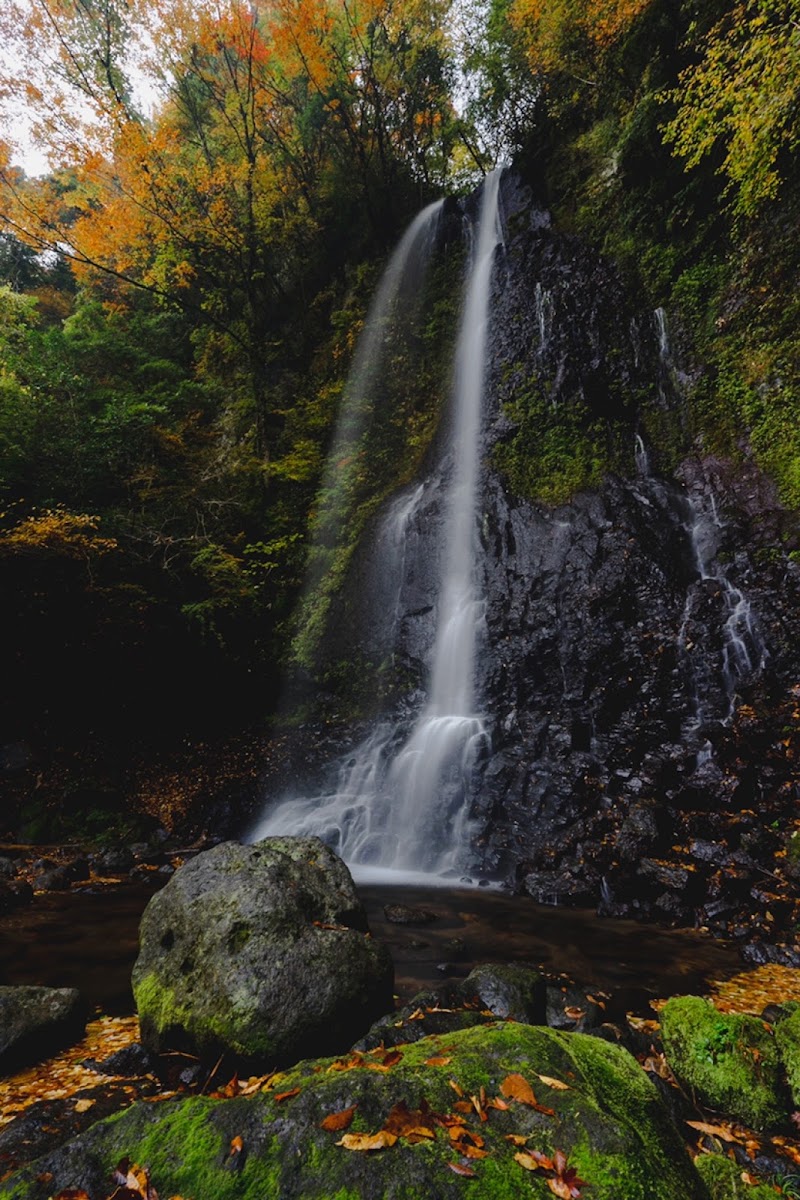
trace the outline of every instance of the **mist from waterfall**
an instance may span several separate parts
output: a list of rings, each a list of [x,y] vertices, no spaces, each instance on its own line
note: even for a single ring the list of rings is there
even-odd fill
[[[470,778],[478,749],[488,739],[474,696],[475,659],[485,608],[475,583],[480,435],[485,373],[489,298],[495,251],[502,241],[499,207],[499,170],[485,180],[465,289],[454,362],[452,408],[445,455],[439,471],[446,501],[441,548],[442,569],[435,612],[435,630],[426,700],[410,731],[407,724],[387,720],[377,723],[362,744],[340,762],[335,788],[325,795],[286,799],[265,815],[251,835],[253,839],[274,835],[318,835],[344,858],[357,878],[392,872],[452,880],[467,868],[470,842]],[[398,602],[406,563],[406,534],[429,485],[427,481],[395,500],[384,519],[382,548],[392,557],[391,570],[399,571]],[[373,370],[370,345],[359,353],[365,371]]]

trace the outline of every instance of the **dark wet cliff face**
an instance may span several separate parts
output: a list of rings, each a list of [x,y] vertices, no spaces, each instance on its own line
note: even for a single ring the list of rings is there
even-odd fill
[[[647,313],[635,313],[611,270],[574,242],[553,232],[513,184],[507,192],[511,236],[499,274],[493,315],[482,532],[487,624],[481,688],[492,731],[492,746],[475,800],[486,825],[480,849],[485,864],[540,899],[599,903],[610,911],[632,911],[707,925],[786,915],[787,898],[775,899],[785,861],[780,853],[797,800],[793,761],[797,731],[796,685],[800,677],[799,571],[780,548],[784,517],[770,485],[748,462],[735,466],[703,455],[700,444],[668,478],[651,467],[643,442],[634,458],[634,438],[641,406],[651,406],[678,430],[683,420],[675,366],[665,362],[661,331]],[[553,406],[577,404],[585,417],[602,413],[618,439],[630,434],[630,478],[612,475],[568,504],[552,509],[517,496],[493,466],[497,446],[514,437],[514,388],[533,374],[548,381]],[[546,326],[542,319],[542,292],[547,296]]]
[[[477,692],[492,742],[472,779],[473,807],[481,832],[474,849],[474,867],[544,901],[594,904],[609,913],[629,913],[750,933],[762,923],[769,938],[792,916],[792,847],[784,854],[798,797],[793,759],[800,746],[800,571],[785,555],[781,535],[788,521],[768,481],[746,459],[735,465],[703,453],[702,437],[688,436],[680,364],[673,359],[664,319],[637,306],[609,264],[558,231],[512,175],[502,189],[508,240],[496,263],[492,299],[477,567],[487,612],[478,655]],[[401,696],[396,712],[412,714],[421,701],[434,630],[447,442],[441,435],[421,491],[409,506],[415,484],[383,511],[355,558],[329,634],[328,653],[391,663]],[[569,503],[548,504],[530,497],[557,494],[560,473],[587,482]],[[384,553],[393,537],[400,549]]]

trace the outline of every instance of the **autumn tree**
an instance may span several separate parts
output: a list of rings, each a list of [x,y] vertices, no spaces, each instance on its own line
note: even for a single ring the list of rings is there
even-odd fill
[[[231,0],[199,6],[180,0],[156,0],[144,8],[137,23],[125,0],[33,0],[30,6],[12,2],[4,14],[5,34],[21,48],[35,47],[33,80],[6,79],[6,89],[36,109],[35,132],[50,154],[55,170],[45,181],[21,181],[10,168],[3,171],[5,221],[34,245],[64,247],[83,278],[106,277],[137,286],[189,311],[196,323],[199,366],[251,392],[257,455],[266,452],[274,383],[271,367],[293,314],[302,312],[332,254],[342,254],[342,238],[330,239],[343,211],[349,218],[348,239],[365,226],[385,241],[408,210],[408,190],[420,193],[442,179],[447,170],[449,101],[442,5],[435,0],[377,3],[373,0],[282,0],[270,6]],[[134,62],[146,73],[159,99],[152,119],[139,112],[126,71]]]
[[[511,20],[520,32],[531,69],[543,77],[564,74],[581,79],[589,72],[594,72],[598,60],[649,6],[652,0],[512,0]],[[582,80],[593,84],[594,78]]]
[[[798,81],[800,77],[800,3],[796,0],[753,0],[735,5],[705,36],[693,61],[683,72],[670,98],[677,107],[676,117],[666,126],[666,136],[688,168],[714,156],[718,161],[718,170],[726,179],[738,214],[749,217],[779,192],[786,161],[800,144]]]

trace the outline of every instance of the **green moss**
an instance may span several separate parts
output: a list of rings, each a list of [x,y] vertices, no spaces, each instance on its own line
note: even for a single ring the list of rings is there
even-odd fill
[[[489,1109],[486,1122],[470,1109],[462,1110],[466,1126],[483,1139],[488,1157],[469,1162],[475,1173],[468,1183],[471,1200],[518,1200],[523,1194],[545,1200],[551,1194],[544,1172],[527,1173],[513,1158],[519,1147],[507,1141],[509,1134],[526,1138],[527,1147],[551,1154],[558,1148],[587,1183],[592,1200],[707,1200],[702,1186],[652,1084],[628,1053],[601,1040],[508,1022],[435,1037],[401,1048],[402,1060],[383,1073],[359,1066],[341,1071],[347,1060],[308,1060],[279,1078],[271,1092],[229,1101],[196,1098],[156,1105],[139,1104],[114,1120],[95,1126],[77,1147],[78,1160],[97,1162],[104,1171],[124,1155],[149,1168],[158,1193],[214,1200],[263,1200],[266,1195],[288,1200],[361,1200],[390,1195],[396,1200],[418,1200],[424,1196],[463,1199],[466,1182],[449,1168],[461,1160],[444,1128],[438,1127],[436,1137],[414,1144],[403,1141],[378,1153],[358,1153],[337,1145],[341,1135],[320,1128],[325,1115],[356,1105],[350,1133],[379,1131],[393,1106],[403,1101],[412,1110],[426,1103],[437,1114],[453,1113],[459,1096],[497,1096],[506,1075],[519,1073],[531,1084],[544,1112],[510,1099],[507,1109]],[[47,1200],[36,1180],[42,1172],[41,1162],[22,1175],[30,1190],[21,1192],[19,1179],[0,1184],[0,1196],[25,1195],[27,1200]],[[548,1086],[539,1075],[555,1077],[568,1085],[564,1091]],[[242,1156],[230,1155],[232,1139],[242,1138]],[[47,1166],[61,1187],[58,1163]],[[445,1058],[444,1066],[428,1065],[431,1058]],[[275,1095],[296,1090],[297,1094],[279,1101]]]
[[[253,1056],[268,1056],[273,1045],[267,1036],[259,1036],[258,1031],[249,1028],[247,1045],[241,1039],[242,1029],[248,1025],[247,1014],[239,1011],[234,1007],[227,1009],[218,1008],[212,1012],[204,1010],[200,1021],[196,1008],[181,1003],[174,991],[162,983],[152,972],[139,980],[133,979],[134,999],[141,1023],[159,1036],[171,1030],[186,1030],[197,1046],[229,1050],[245,1058]]]
[[[775,1200],[776,1192],[772,1187],[766,1184],[751,1185],[742,1180],[742,1167],[726,1157],[712,1154],[704,1154],[695,1160],[695,1165],[711,1196],[711,1200]]]
[[[793,1101],[796,1108],[800,1108],[800,1006],[792,1014],[776,1026],[775,1035],[776,1042],[781,1060],[784,1066]]]
[[[673,997],[661,1011],[661,1026],[665,1053],[671,1068],[682,1085],[694,1092],[702,1102],[756,1128],[765,1128],[781,1120],[784,1115],[780,1098],[780,1068],[774,1039],[758,1019],[740,1014],[722,1014],[712,1004],[696,996]]]

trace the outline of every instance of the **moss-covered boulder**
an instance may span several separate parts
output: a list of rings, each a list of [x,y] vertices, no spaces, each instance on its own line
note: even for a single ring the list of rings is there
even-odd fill
[[[717,1154],[702,1154],[695,1161],[696,1167],[707,1187],[712,1200],[776,1200],[777,1194],[774,1188],[766,1183],[752,1184],[743,1179],[745,1172],[741,1166],[730,1159]]]
[[[721,1013],[709,1002],[695,995],[671,998],[661,1012],[661,1030],[666,1058],[678,1081],[704,1104],[757,1129],[767,1128],[785,1117],[780,1064],[774,1038],[762,1020],[746,1015]]]
[[[784,1066],[794,1106],[800,1109],[800,1007],[797,1007],[789,1016],[778,1023],[775,1028],[775,1037],[779,1054]]]
[[[140,926],[140,953],[133,970],[133,988],[145,1045],[156,1053],[172,1047],[210,1056],[226,1054],[254,1064],[280,1065],[313,1055],[341,1052],[392,1006],[393,967],[387,950],[369,936],[366,916],[346,866],[317,838],[270,838],[249,847],[228,841],[186,863],[148,904]]]
[[[120,1118],[101,1123],[79,1139],[0,1184],[0,1197],[43,1200],[64,1188],[84,1188],[91,1200],[105,1200],[110,1172],[123,1156],[148,1169],[158,1195],[192,1197],[196,1200],[434,1200],[517,1200],[525,1196],[553,1200],[548,1180],[570,1180],[590,1200],[709,1200],[705,1189],[651,1081],[627,1052],[588,1036],[504,1022],[432,1038],[392,1051],[303,1063],[254,1096],[225,1101],[203,1098],[135,1106]],[[358,1149],[359,1136],[382,1132],[383,1149]],[[536,1165],[535,1151],[555,1162],[557,1150],[566,1157],[557,1166]]]

